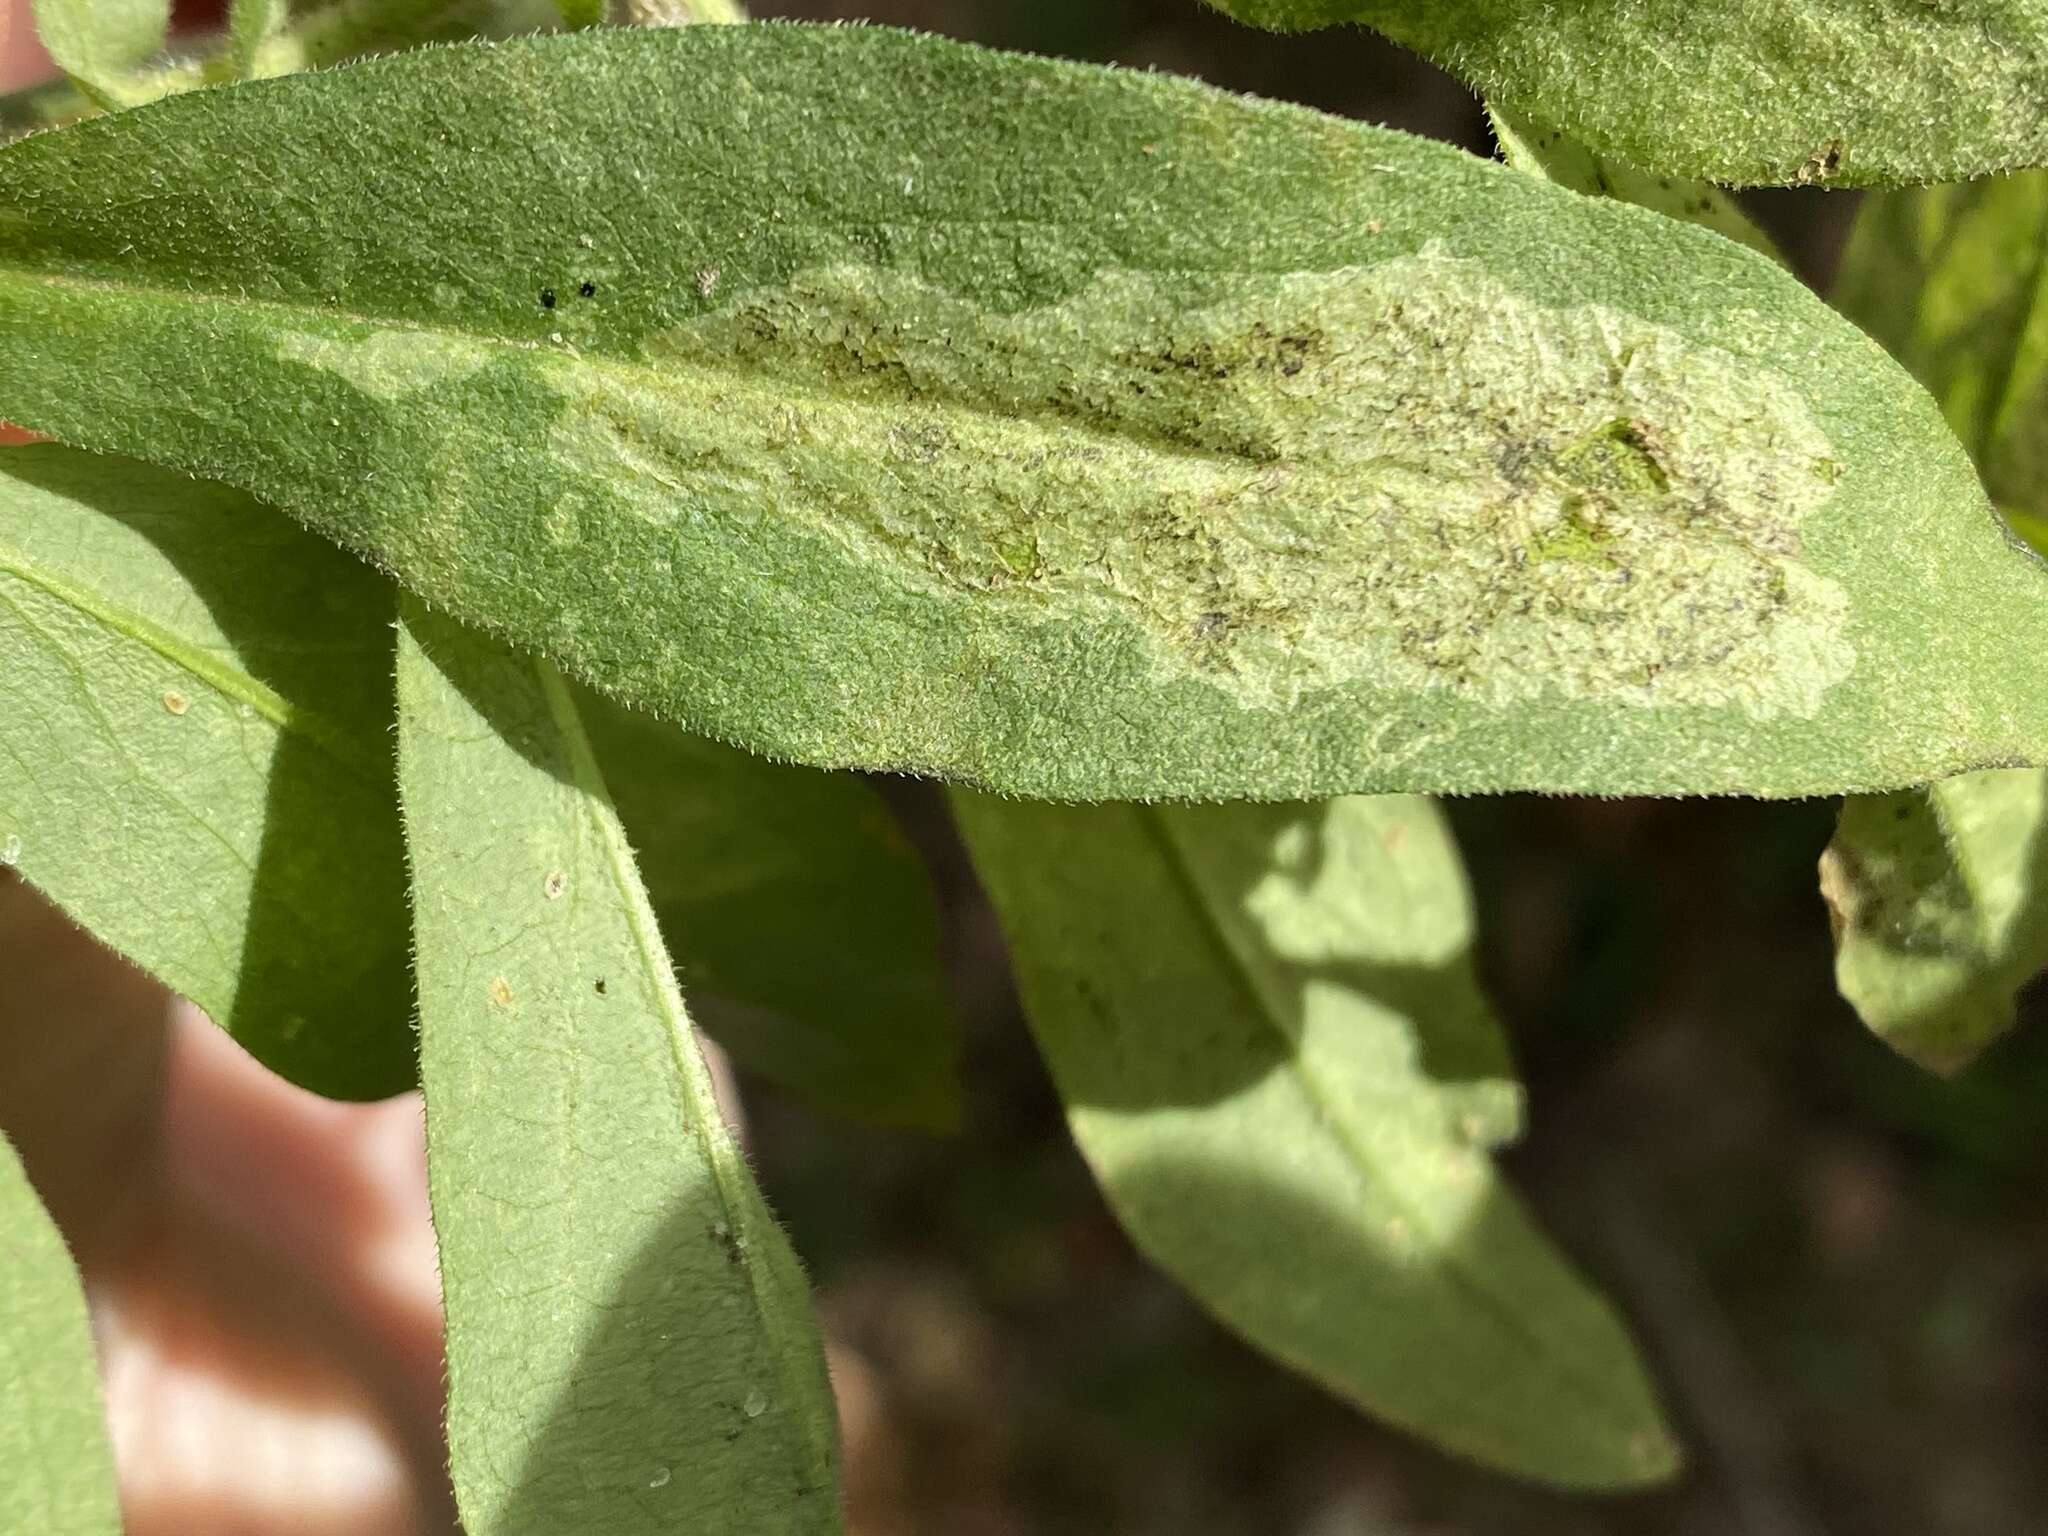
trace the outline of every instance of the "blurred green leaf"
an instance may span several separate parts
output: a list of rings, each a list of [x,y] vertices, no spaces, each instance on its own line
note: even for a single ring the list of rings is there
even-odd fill
[[[42,1205],[10,1143],[0,1135],[0,1530],[45,1536],[120,1536],[122,1526],[96,1359],[80,1278],[62,1237]]]
[[[1710,183],[1635,169],[1626,163],[1598,155],[1559,132],[1489,106],[1488,117],[1504,161],[1512,167],[1586,195],[1609,197],[1710,229],[1784,265],[1789,265],[1775,243],[1743,212],[1732,195]]]
[[[1970,450],[1995,503],[2039,518],[2048,515],[2048,172],[1869,195],[1864,199],[1842,262],[1834,297],[1838,307],[1876,338],[1934,394],[1955,433]]]
[[[597,757],[639,858],[648,892],[699,1022],[735,1059],[815,1107],[870,1121],[928,1129],[950,1129],[959,1119],[953,1011],[939,959],[937,914],[924,865],[875,791],[856,777],[770,763],[586,694],[578,698]]]
[[[1015,803],[962,793],[954,800],[968,843],[1009,937],[1025,1005],[1082,1151],[1135,1243],[1216,1315],[1263,1350],[1380,1416],[1498,1469],[1574,1487],[1632,1487],[1671,1476],[1678,1459],[1627,1331],[1535,1227],[1496,1174],[1485,1150],[1514,1132],[1520,1106],[1504,1043],[1472,971],[1472,912],[1455,850],[1434,806],[1420,797],[1344,798],[1321,806],[1077,807]]]
[[[2016,992],[2048,965],[2048,773],[2019,770],[1966,775],[1918,790],[1846,801],[1838,833],[1822,860],[1822,889],[1835,921],[1837,986],[1867,1024],[1901,1052],[1936,1071],[1958,1071],[2014,1023]],[[1837,280],[1837,301],[1932,391],[2018,535],[2037,547],[2048,510],[2048,173],[1876,194],[1865,198]],[[2032,647],[2009,640],[2016,653],[2032,655]]]
[[[1694,228],[1546,185],[1446,147],[1159,77],[1032,60],[879,29],[768,27],[614,31],[420,54],[165,102],[0,149],[0,412],[88,446],[153,453],[268,495],[452,611],[545,652],[606,691],[772,757],[926,771],[1044,797],[1276,797],[1350,788],[1800,794],[1893,787],[1972,767],[2048,760],[2048,694],[2002,638],[2038,615],[2048,580],[2003,541],[1959,450],[1917,387],[1785,273]]]
[[[102,107],[114,109],[148,97],[137,92],[130,77],[164,49],[169,31],[170,0],[31,0],[31,9],[40,39],[56,64],[83,91]]]
[[[412,872],[430,1185],[447,1313],[450,1454],[460,1514],[469,1536],[712,1531],[738,1536],[837,1532],[833,1405],[803,1277],[722,1118],[642,885],[567,685],[545,665],[410,608],[398,662],[400,779]]]
[[[1289,30],[1363,21],[1422,53],[1510,111],[1558,127],[1602,156],[1666,174],[1739,185],[1832,183],[1861,185],[1960,180],[2048,163],[2048,114],[2043,111],[2044,69],[2048,69],[2048,8],[2038,0],[1875,0],[1849,9],[1833,0],[1616,0],[1612,3],[1531,4],[1524,0],[1208,0],[1251,24]]]
[[[45,445],[0,452],[0,856],[98,937],[195,1002],[275,1071],[331,1097],[374,1098],[410,1086],[414,1074],[403,874],[390,745],[393,588],[360,565],[238,492],[149,466]]]
[[[248,78],[254,73],[259,49],[287,24],[289,12],[288,0],[231,0],[228,15],[228,56],[235,78]]]
[[[1847,799],[1836,835],[1821,859],[1821,888],[1834,922],[1837,985],[1868,1026],[1888,1043],[1917,1062],[1939,1072],[1959,1071],[2015,1022],[2015,993],[2048,964],[2048,775],[2036,769],[1969,774],[1917,790]]]

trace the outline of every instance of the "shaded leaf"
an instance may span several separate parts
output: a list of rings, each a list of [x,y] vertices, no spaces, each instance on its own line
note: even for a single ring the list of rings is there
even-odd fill
[[[1837,986],[1869,1027],[1889,1044],[1922,1065],[1943,1073],[1960,1070],[2014,1023],[2016,992],[2048,965],[2048,776],[2036,769],[1969,774],[1917,790],[1847,799],[1838,829],[1821,862],[1821,888],[1835,929]]]
[[[374,574],[237,492],[142,464],[43,445],[0,452],[0,856],[100,938],[197,1004],[264,1062],[299,1083],[335,1097],[376,1097],[403,1089],[414,1079],[403,877],[389,742],[392,588]]]
[[[2035,618],[2048,581],[2004,543],[1960,452],[1919,389],[1786,274],[1698,229],[1566,192],[1442,146],[1156,77],[1026,59],[884,30],[774,27],[615,32],[432,52],[158,104],[0,149],[0,412],[89,446],[141,448],[270,496],[442,604],[702,733],[810,764],[913,768],[1043,797],[1273,797],[1348,789],[1806,793],[1895,786],[1970,767],[2048,760],[2048,699],[2003,636]]]
[[[639,859],[650,898],[699,1021],[739,1062],[815,1107],[887,1124],[945,1130],[959,1119],[953,1014],[939,960],[937,915],[924,866],[876,792],[856,777],[773,764],[585,694],[578,699],[596,754]]]
[[[163,50],[168,36],[170,0],[31,0],[31,9],[40,39],[52,58],[78,88],[103,107],[116,108],[147,97],[136,92],[130,76]]]
[[[1495,1173],[1485,1149],[1514,1132],[1520,1107],[1502,1039],[1473,975],[1470,906],[1455,851],[1433,805],[1419,797],[1345,798],[1320,806],[1172,808],[1036,806],[962,794],[954,804],[1011,943],[1026,1010],[1065,1103],[1076,1140],[1133,1240],[1218,1317],[1270,1354],[1382,1417],[1501,1470],[1572,1486],[1627,1487],[1670,1476],[1677,1459],[1627,1332],[1537,1230]]]
[[[1960,180],[2048,162],[2048,7],[2035,0],[1873,0],[1848,8],[1833,0],[1616,0],[1612,3],[1529,4],[1522,0],[1209,0],[1217,7],[1253,25],[1292,30],[1360,20],[1421,52],[1503,107],[1557,127],[1602,155],[1668,174],[1735,184],[1872,184]]]
[[[430,1187],[447,1313],[450,1452],[460,1514],[469,1536],[579,1532],[811,1533],[837,1531],[833,1408],[802,1274],[722,1120],[649,906],[568,687],[550,667],[412,610],[406,616],[399,656],[400,778],[412,870]]]
[[[592,27],[605,22],[606,0],[555,0],[562,24],[573,29]]]
[[[55,1536],[120,1536],[122,1528],[95,1353],[79,1276],[62,1237],[42,1205],[9,1141],[0,1135],[0,1530]]]
[[[1833,295],[1837,306],[1875,337],[1935,395],[1954,431],[1972,453],[1994,501],[2007,510],[2048,517],[2048,172],[1956,185],[1875,194],[1863,199]]]
[[[1822,889],[1835,923],[1837,986],[1867,1024],[1901,1052],[1936,1071],[1958,1071],[2014,1022],[2016,993],[2048,964],[2048,773],[2023,770],[1967,775],[1897,795],[1848,799],[1836,836],[1822,860]],[[1959,436],[1972,447],[1985,480],[2019,535],[2037,545],[2048,505],[2048,174],[1877,195],[1866,198],[1841,268],[1837,301],[1928,385]]]
[[[1585,195],[1609,197],[1710,229],[1784,265],[1789,265],[1771,238],[1744,213],[1732,195],[1711,183],[1648,172],[1596,154],[1559,132],[1489,107],[1487,117],[1506,164]]]

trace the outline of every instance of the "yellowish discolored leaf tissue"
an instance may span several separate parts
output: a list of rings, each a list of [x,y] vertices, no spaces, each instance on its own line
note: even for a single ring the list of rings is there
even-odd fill
[[[2018,991],[2048,960],[2048,695],[2029,636],[2047,611],[2047,173],[1872,196],[1831,309],[1728,186],[1954,180],[2048,161],[2048,11],[2041,1],[1620,0],[1610,5],[1231,0],[1221,8],[1271,28],[1364,21],[1485,89],[1505,161],[1164,75],[1028,57],[890,29],[744,24],[729,0],[234,0],[217,35],[172,38],[161,0],[36,0],[41,36],[70,79],[1,99],[0,417],[57,441],[0,450],[0,862],[291,1080],[335,1098],[422,1088],[447,1337],[449,1480],[470,1536],[842,1530],[835,1403],[804,1268],[805,1206],[779,1226],[716,1093],[697,1030],[806,1110],[984,1138],[990,1093],[957,1067],[956,995],[998,1021],[962,846],[984,888],[1075,1146],[1136,1248],[1225,1328],[1340,1399],[1486,1468],[1569,1489],[1637,1489],[1678,1471],[1661,1362],[1521,1203],[1500,1152],[1525,1115],[1459,850],[1435,794],[1846,796],[1824,871],[1843,997],[1900,1051],[1947,1073],[2015,1023]],[[26,1173],[0,1144],[0,1525],[97,1533],[118,1527],[79,1281]],[[945,779],[960,840],[920,789],[847,771]]]

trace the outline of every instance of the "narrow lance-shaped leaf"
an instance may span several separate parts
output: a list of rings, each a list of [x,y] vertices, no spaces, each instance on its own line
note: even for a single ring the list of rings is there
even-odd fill
[[[1369,1410],[1493,1467],[1570,1486],[1627,1487],[1668,1476],[1677,1459],[1627,1332],[1535,1228],[1493,1169],[1486,1148],[1514,1133],[1520,1108],[1503,1041],[1472,974],[1470,907],[1453,847],[1433,805],[1419,797],[1345,798],[1320,806],[1173,808],[1037,806],[963,794],[954,803],[1010,942],[1027,1013],[1066,1105],[1076,1140],[1134,1241],[1210,1310],[1259,1347]]]
[[[79,1277],[62,1237],[42,1205],[9,1141],[0,1135],[0,1529],[44,1536],[120,1536],[122,1527],[94,1347]]]
[[[301,1084],[336,1097],[376,1097],[403,1089],[414,1079],[403,877],[390,742],[393,588],[352,560],[235,491],[134,462],[39,445],[0,451],[0,862],[8,862],[94,934],[191,999],[267,1064]]]
[[[102,107],[115,108],[139,99],[130,77],[165,47],[170,17],[169,0],[31,0],[31,9],[40,39],[57,65],[83,91]]]
[[[1639,0],[1537,4],[1521,0],[1208,0],[1220,9],[1255,25],[1291,31],[1360,20],[1413,47],[1511,111],[1558,127],[1601,155],[1663,173],[1735,184],[1839,182],[1848,186],[1958,180],[2048,163],[2048,10],[2039,0],[1875,0],[1851,8],[1832,0]]]
[[[1871,1029],[1906,1054],[1937,1071],[1957,1071],[2013,1024],[2016,992],[2048,965],[2048,773],[2027,770],[1967,775],[1891,796],[1849,799],[1822,865],[1822,889],[1835,923],[1837,985]],[[1838,301],[1925,382],[1976,457],[1994,497],[2022,535],[2039,529],[2048,515],[2048,174],[1874,196],[1866,200],[1842,265]],[[2024,629],[2006,640],[2017,654],[2035,654]]]
[[[1278,797],[1350,789],[1806,793],[1895,786],[1974,766],[2048,760],[2048,696],[2002,638],[2039,614],[2048,578],[2005,545],[1962,454],[1919,389],[1786,274],[1700,230],[1553,187],[1446,147],[1159,77],[1014,57],[882,29],[771,27],[607,32],[426,53],[169,101],[0,149],[0,413],[94,447],[139,449],[252,488],[387,566],[426,596],[700,732],[809,764],[910,767],[1038,796]]]
[[[2048,760],[2048,697],[2001,637],[2039,612],[2048,577],[2006,546],[1955,442],[1905,376],[1782,271],[1697,229],[1564,191],[1441,146],[1163,79],[1025,59],[877,29],[693,27],[463,47],[172,100],[0,149],[0,413],[107,450],[124,443],[254,488],[382,562],[427,596],[697,730],[803,763],[913,767],[1048,797],[1302,795],[1345,788],[1796,794],[1894,786],[1976,766]]]
[[[1785,258],[1770,237],[1745,214],[1730,193],[1710,183],[1646,171],[1597,154],[1557,130],[1543,127],[1491,106],[1487,116],[1506,164],[1585,195],[1609,197],[1711,229],[1786,266]]]
[[[708,1531],[779,1536],[838,1531],[832,1403],[802,1274],[722,1119],[641,883],[567,686],[550,667],[409,609],[399,657],[400,776],[413,883],[430,1187],[447,1315],[450,1453],[460,1514],[469,1536]]]
[[[938,918],[925,868],[878,794],[859,778],[766,762],[585,694],[579,700],[595,752],[639,858],[648,891],[699,1023],[739,1062],[815,1107],[872,1121],[926,1129],[949,1129],[959,1117],[954,1020],[938,952]]]

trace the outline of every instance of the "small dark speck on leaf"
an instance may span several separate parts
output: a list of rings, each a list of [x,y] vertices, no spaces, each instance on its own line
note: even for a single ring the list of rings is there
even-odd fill
[[[556,307],[557,297],[553,288],[544,288],[540,290],[539,299],[543,308],[551,310]]]
[[[607,982],[603,979],[597,979],[595,982],[595,991],[597,995],[603,996],[607,994]]]
[[[582,296],[587,298],[592,297],[597,293],[597,288],[594,282],[586,280],[579,284],[578,292]]]

